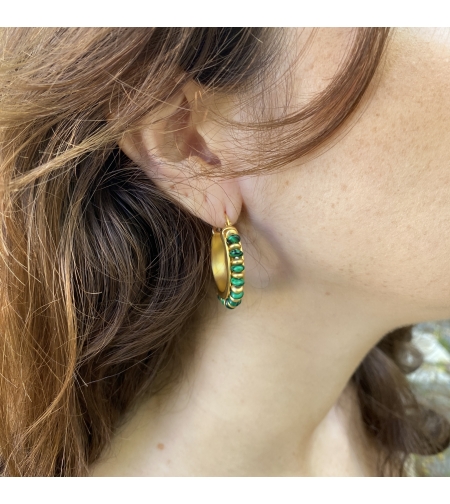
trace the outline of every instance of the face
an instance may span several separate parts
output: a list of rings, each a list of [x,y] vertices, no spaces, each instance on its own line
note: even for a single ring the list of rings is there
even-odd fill
[[[380,314],[398,325],[450,318],[450,78],[450,30],[400,29],[395,31],[388,48],[386,62],[382,63],[376,85],[368,94],[343,136],[338,136],[319,156],[304,163],[292,163],[283,171],[265,176],[241,179],[240,187],[248,219],[247,231],[251,240],[252,227],[264,238],[253,261],[263,265],[271,278],[295,284],[321,284],[327,293],[356,292],[368,299],[376,299]],[[320,30],[296,69],[294,95],[300,100],[309,92],[325,86],[348,43],[348,30]],[[264,283],[260,275],[250,281]]]

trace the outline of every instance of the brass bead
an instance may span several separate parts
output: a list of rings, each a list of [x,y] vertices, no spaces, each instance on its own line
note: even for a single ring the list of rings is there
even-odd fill
[[[240,304],[244,291],[244,256],[239,233],[236,228],[232,226],[228,218],[225,213],[226,224],[222,229],[218,228],[213,228],[212,233],[212,250],[211,263],[214,277],[218,290],[218,297],[221,303],[231,310]],[[241,266],[241,272],[236,272],[231,270],[231,266]],[[231,293],[238,295],[238,298],[232,298]],[[230,238],[229,243],[227,238],[233,235],[237,235],[233,238]],[[241,284],[238,286],[233,284]]]

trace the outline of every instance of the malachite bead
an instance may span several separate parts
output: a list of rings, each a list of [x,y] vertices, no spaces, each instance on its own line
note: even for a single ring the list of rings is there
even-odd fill
[[[244,292],[236,293],[232,291],[230,293],[230,297],[235,300],[238,300],[242,298],[244,294]]]
[[[242,247],[240,242],[241,238],[236,232],[230,230],[228,236],[226,236],[226,242],[230,261],[229,279],[230,283],[228,287],[229,296],[225,299],[219,295],[217,296],[221,303],[229,309],[234,309],[241,304],[244,293],[243,290],[243,286],[245,282],[243,272],[245,269]],[[236,293],[230,289],[230,285],[234,289],[242,291]],[[242,278],[235,278],[235,275]]]
[[[229,298],[229,300],[228,298],[226,304],[229,305],[234,308],[240,305],[241,302],[240,301],[236,302]]]
[[[235,234],[227,237],[227,243],[230,244],[235,244],[240,242],[240,236]]]

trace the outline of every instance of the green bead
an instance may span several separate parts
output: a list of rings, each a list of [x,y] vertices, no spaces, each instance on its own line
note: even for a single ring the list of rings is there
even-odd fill
[[[240,257],[244,254],[243,253],[242,251],[238,249],[234,249],[229,252],[230,257]]]
[[[234,272],[239,273],[243,271],[245,269],[243,265],[235,265],[231,266],[231,271]]]
[[[241,303],[240,301],[236,302],[232,300],[229,298],[226,303],[228,308],[228,305],[234,308],[240,305]]]
[[[244,279],[241,279],[231,278],[231,284],[238,287],[244,285],[245,282]]]
[[[232,291],[231,290],[230,295],[234,300],[238,300],[242,298],[244,294],[244,292],[236,293]]]
[[[240,236],[235,234],[234,234],[227,237],[227,243],[230,244],[235,244],[240,242]]]

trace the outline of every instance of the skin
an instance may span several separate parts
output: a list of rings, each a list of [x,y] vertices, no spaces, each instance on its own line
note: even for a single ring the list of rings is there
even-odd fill
[[[223,227],[225,210],[241,234],[246,266],[245,296],[242,305],[231,313],[216,301],[214,284],[191,330],[197,351],[186,363],[184,380],[164,394],[143,400],[113,439],[112,446],[92,469],[92,475],[213,475],[218,476],[375,475],[375,448],[364,433],[354,391],[347,382],[366,354],[387,333],[395,328],[424,321],[450,318],[450,226],[450,92],[450,47],[447,30],[401,30],[395,32],[376,82],[345,131],[316,156],[290,164],[286,169],[270,174],[214,182],[203,178],[186,185],[185,174],[194,156],[172,156],[170,168],[167,163],[174,146],[167,121],[154,128],[143,123],[140,132],[124,137],[120,147],[169,193],[212,226]],[[210,152],[224,164],[231,163],[237,149],[229,128],[215,124],[206,112],[214,109],[224,115],[236,114],[233,99],[211,97],[197,102],[198,90],[194,84],[185,87],[185,97],[192,106],[189,127],[177,137],[188,146],[201,136],[206,154],[197,156],[196,163],[211,163]],[[294,69],[291,105],[295,108],[311,92],[323,89],[346,50],[351,31],[321,28]],[[296,56],[310,33],[301,30],[289,53]],[[176,100],[165,112],[174,111]]]

